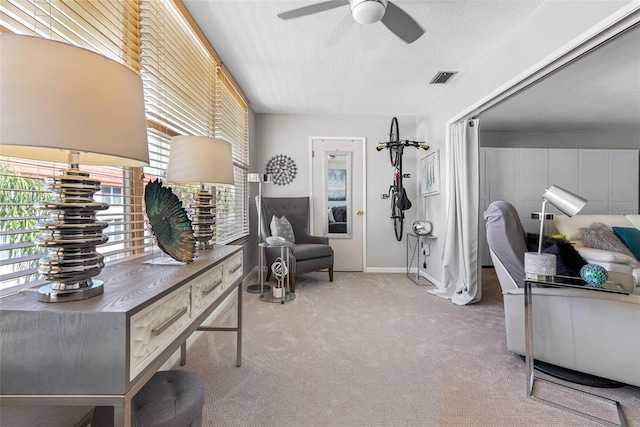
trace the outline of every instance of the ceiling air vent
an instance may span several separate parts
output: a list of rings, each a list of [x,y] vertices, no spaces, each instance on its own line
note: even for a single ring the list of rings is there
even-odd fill
[[[430,82],[430,84],[442,84],[447,82],[452,76],[456,74],[456,72],[447,72],[441,71],[443,72],[438,72]]]

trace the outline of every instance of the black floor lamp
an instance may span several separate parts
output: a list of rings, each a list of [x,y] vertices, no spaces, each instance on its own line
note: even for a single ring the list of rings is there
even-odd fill
[[[261,240],[261,234],[260,229],[262,222],[262,183],[272,183],[271,176],[270,174],[253,173],[248,173],[248,182],[258,182],[257,212],[257,243],[258,251],[263,250],[260,246]],[[259,280],[257,284],[247,285],[247,292],[252,293],[261,293],[261,283],[263,283],[263,266],[259,264],[258,278]],[[270,290],[270,286],[265,285],[263,289],[265,292]]]

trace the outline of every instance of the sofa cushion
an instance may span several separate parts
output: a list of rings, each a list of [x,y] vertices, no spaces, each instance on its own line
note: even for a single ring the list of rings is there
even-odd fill
[[[597,222],[587,227],[582,229],[582,238],[584,246],[616,252],[622,253],[630,256],[634,256],[627,247],[615,234],[610,226]]]
[[[631,255],[594,248],[579,246],[576,245],[575,248],[581,255],[585,259],[589,262],[626,264],[630,268],[636,268],[640,266],[640,263]]]
[[[291,243],[295,243],[295,237],[292,226],[285,216],[278,218],[277,216],[273,215],[270,225],[271,233],[274,236],[278,236],[282,237]]]
[[[582,239],[582,233],[581,228],[587,228],[592,224],[598,222],[609,226],[630,227],[634,226],[630,219],[622,215],[607,215],[603,214],[599,215],[593,214],[588,215],[576,215],[572,217],[564,215],[556,215],[554,223],[560,234],[565,235],[568,241],[574,241]]]
[[[627,227],[612,227],[613,231],[616,236],[622,241],[633,254],[637,260],[640,260],[640,230],[635,228]]]
[[[486,222],[487,241],[491,250],[508,272],[517,287],[524,287],[524,253],[527,252],[527,235],[521,224],[518,213],[514,206],[505,201],[495,201],[490,204],[483,216]],[[506,285],[501,281],[501,286]]]
[[[640,229],[640,214],[627,214],[629,215],[625,215],[626,220],[628,220],[632,225],[634,227],[638,229]]]

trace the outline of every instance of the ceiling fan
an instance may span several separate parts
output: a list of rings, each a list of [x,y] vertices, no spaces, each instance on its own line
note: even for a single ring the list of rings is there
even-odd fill
[[[404,41],[409,44],[418,39],[425,32],[415,20],[399,7],[389,0],[330,0],[294,9],[286,12],[280,13],[276,16],[284,20],[301,17],[329,10],[350,4],[352,15],[356,22],[363,24],[371,24],[381,21],[387,28]]]

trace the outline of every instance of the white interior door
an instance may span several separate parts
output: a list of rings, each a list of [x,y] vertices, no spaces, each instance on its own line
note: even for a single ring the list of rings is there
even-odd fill
[[[364,138],[311,138],[311,192],[312,215],[311,231],[313,235],[327,236],[334,251],[334,271],[363,271],[364,263],[365,194],[364,181]],[[346,221],[335,221],[341,219],[343,205],[346,211]],[[335,212],[336,218],[329,219],[329,210]]]

